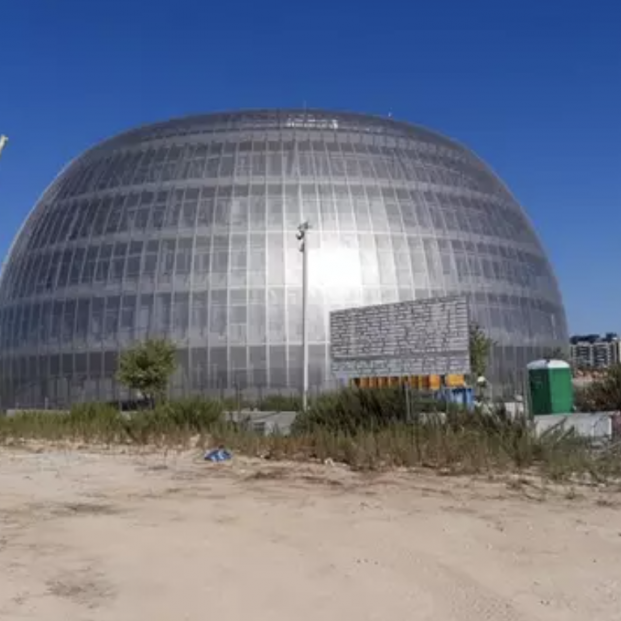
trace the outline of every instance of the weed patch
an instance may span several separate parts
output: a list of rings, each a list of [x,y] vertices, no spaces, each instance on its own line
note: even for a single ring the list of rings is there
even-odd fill
[[[273,460],[328,461],[343,463],[356,470],[371,471],[400,467],[409,468],[432,468],[446,475],[509,472],[518,475],[535,469],[548,479],[555,481],[603,483],[621,477],[621,446],[595,451],[581,439],[555,429],[538,437],[527,420],[512,421],[499,413],[468,412],[420,397],[411,397],[406,401],[402,391],[395,389],[373,390],[347,390],[315,397],[308,412],[299,415],[289,435],[261,435],[245,425],[228,422],[224,419],[225,403],[217,400],[191,399],[160,404],[155,409],[124,414],[107,405],[90,404],[77,406],[65,413],[27,412],[0,419],[0,442],[11,444],[25,440],[68,441],[85,444],[120,444],[171,448],[222,445],[239,453]],[[295,402],[279,404],[293,408]]]

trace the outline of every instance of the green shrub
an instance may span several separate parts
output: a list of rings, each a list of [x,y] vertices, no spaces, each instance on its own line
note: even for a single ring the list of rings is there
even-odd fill
[[[365,389],[348,388],[335,392],[322,394],[311,401],[308,411],[300,415],[296,420],[295,431],[300,432],[312,430],[319,428],[351,435],[362,430],[379,430],[398,423],[404,423],[417,417],[422,414],[427,414],[447,409],[451,411],[459,409],[455,406],[447,406],[420,393],[410,392],[408,397],[402,387],[393,388]]]
[[[576,391],[575,399],[578,410],[589,412],[616,411],[621,410],[621,364],[617,364],[607,369],[603,377]]]
[[[186,429],[191,432],[198,433],[203,432],[222,422],[224,409],[221,402],[213,400],[207,400],[196,397],[173,401],[167,403],[160,406],[156,409],[169,419],[171,424],[177,427]]]
[[[257,408],[262,411],[296,412],[302,411],[302,401],[300,396],[294,395],[281,395],[275,394],[273,395],[267,395],[256,403]]]
[[[79,441],[109,443],[131,443],[142,444],[167,441],[173,443],[197,434],[208,432],[210,428],[222,423],[222,406],[219,402],[196,399],[189,399],[160,404],[152,410],[144,410],[127,413],[122,413],[112,406],[103,404],[83,404],[74,406],[70,411],[57,413],[29,411],[18,414],[10,418],[0,418],[0,439],[14,438],[56,440],[62,439]]]

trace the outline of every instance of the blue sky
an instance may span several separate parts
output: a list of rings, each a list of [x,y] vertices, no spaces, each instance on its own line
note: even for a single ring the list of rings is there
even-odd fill
[[[621,295],[616,268],[621,262],[621,10],[614,1],[533,0],[390,0],[368,3],[352,0],[296,2],[235,0],[225,3],[196,0],[6,0],[0,3],[0,131],[12,139],[0,161],[0,254],[4,255],[17,229],[38,196],[66,162],[97,141],[134,125],[189,113],[231,108],[294,106],[327,107],[383,114],[429,126],[465,142],[497,170],[525,207],[536,226],[556,268],[573,332],[621,330]]]

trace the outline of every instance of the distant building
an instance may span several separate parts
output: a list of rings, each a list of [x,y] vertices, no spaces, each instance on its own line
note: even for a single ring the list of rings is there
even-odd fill
[[[572,366],[576,369],[585,370],[593,370],[604,369],[616,364],[621,363],[621,340],[616,333],[608,333],[603,336],[595,334],[589,335],[577,335],[570,338],[570,354]]]

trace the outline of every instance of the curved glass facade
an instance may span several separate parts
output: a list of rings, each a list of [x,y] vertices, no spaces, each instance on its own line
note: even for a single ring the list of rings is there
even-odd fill
[[[22,228],[7,259],[0,284],[0,391],[3,406],[58,406],[81,400],[124,398],[123,389],[114,383],[118,352],[137,339],[164,334],[178,344],[179,368],[170,386],[174,394],[253,389],[264,391],[299,388],[301,381],[301,259],[295,235],[298,224],[307,218],[312,226],[309,237],[310,290],[309,347],[311,388],[330,387],[328,314],[331,309],[465,293],[469,297],[472,315],[495,341],[489,377],[505,386],[526,363],[550,348],[567,346],[565,313],[554,275],[538,240],[523,211],[501,181],[468,149],[432,131],[388,119],[334,112],[283,110],[211,114],[142,127],[102,143],[72,162],[43,195]]]

